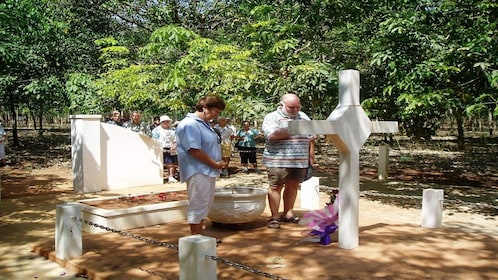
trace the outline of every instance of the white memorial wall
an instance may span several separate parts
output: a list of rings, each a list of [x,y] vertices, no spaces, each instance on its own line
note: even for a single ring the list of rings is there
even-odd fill
[[[163,184],[163,156],[161,146],[149,136],[113,125],[102,123],[100,115],[71,115],[71,141],[73,184],[74,191],[84,193],[132,187]]]

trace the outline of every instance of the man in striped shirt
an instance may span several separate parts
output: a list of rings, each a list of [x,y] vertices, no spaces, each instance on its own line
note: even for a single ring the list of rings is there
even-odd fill
[[[296,94],[290,93],[283,96],[277,110],[266,115],[263,122],[262,127],[266,139],[266,143],[263,155],[263,164],[267,167],[269,183],[268,199],[271,213],[267,226],[270,228],[280,228],[280,222],[298,223],[299,218],[293,214],[293,210],[298,190],[299,184],[304,180],[308,167],[314,160],[314,136],[310,135],[289,135],[288,128],[288,122],[302,120],[311,120],[305,113],[300,111],[301,105],[299,97]],[[283,190],[283,202],[284,206],[282,215],[279,215],[279,208],[282,190]]]

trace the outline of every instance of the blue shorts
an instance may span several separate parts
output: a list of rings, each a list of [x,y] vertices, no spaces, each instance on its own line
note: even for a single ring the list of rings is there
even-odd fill
[[[169,149],[163,149],[163,163],[166,164],[177,164],[178,162],[178,156],[176,155],[171,155],[169,151]]]

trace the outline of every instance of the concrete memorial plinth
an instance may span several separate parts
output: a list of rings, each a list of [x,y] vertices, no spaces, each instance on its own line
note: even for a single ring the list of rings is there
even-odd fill
[[[325,134],[338,149],[339,153],[339,193],[340,197],[339,214],[339,248],[352,249],[359,246],[359,151],[371,133],[398,133],[397,121],[370,121],[360,104],[360,80],[359,71],[353,70],[344,70],[339,72],[339,103],[326,120],[300,121],[294,121],[289,124],[289,133],[294,134]]]
[[[146,135],[129,130],[122,127],[101,122],[102,116],[98,115],[71,115],[71,143],[73,186],[75,192],[82,193],[98,192],[104,190],[122,189],[132,187],[163,184],[163,157],[162,148],[159,142]]]

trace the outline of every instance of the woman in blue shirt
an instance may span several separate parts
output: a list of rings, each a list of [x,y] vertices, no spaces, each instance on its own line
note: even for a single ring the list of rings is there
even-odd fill
[[[187,115],[177,126],[176,132],[178,159],[181,182],[186,182],[188,195],[189,204],[187,210],[187,220],[190,226],[191,234],[202,234],[203,230],[203,221],[207,216],[213,204],[215,193],[215,183],[221,169],[225,168],[226,164],[221,157],[220,138],[210,125],[209,121],[217,118],[221,111],[225,109],[225,103],[219,96],[207,96],[200,99],[196,105],[196,111]]]

